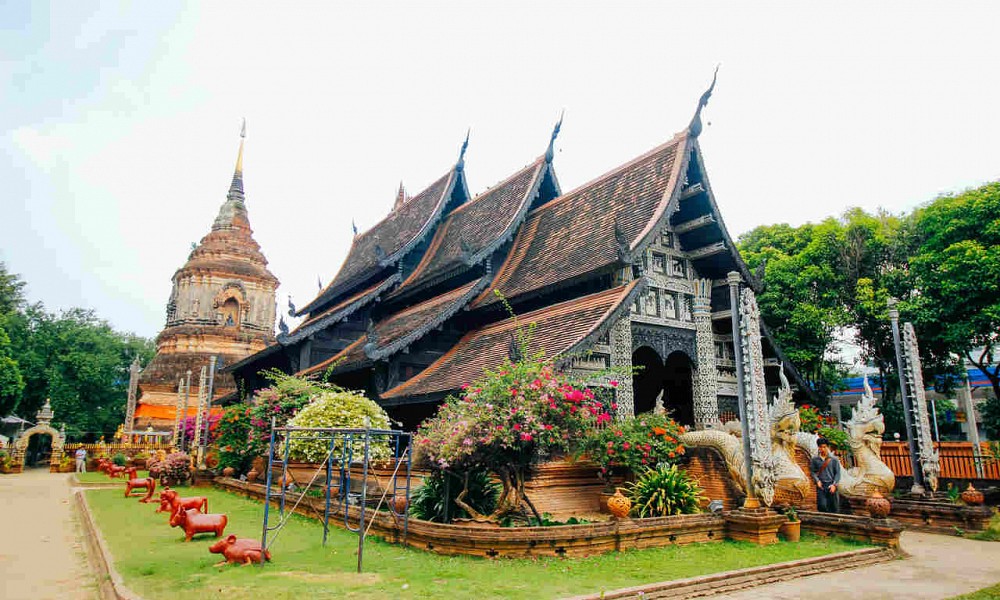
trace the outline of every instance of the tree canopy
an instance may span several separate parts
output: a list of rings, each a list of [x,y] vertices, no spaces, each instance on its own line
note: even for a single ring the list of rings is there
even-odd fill
[[[894,215],[880,210],[873,214],[856,207],[838,217],[794,227],[784,224],[757,227],[740,238],[739,247],[750,269],[763,269],[764,290],[758,298],[763,318],[794,363],[821,397],[828,397],[845,370],[834,357],[838,332],[846,332],[861,348],[862,358],[879,370],[886,391],[883,409],[888,421],[903,417],[894,403],[898,380],[887,308],[887,299],[897,297],[902,319],[912,321],[919,337],[926,381],[947,387],[955,378],[934,379],[933,375],[959,374],[962,357],[978,365],[993,382],[995,394],[1000,395],[1000,376],[997,366],[1000,323],[1000,183],[992,183],[955,195],[943,195],[908,214]]]
[[[15,413],[31,421],[47,397],[51,399],[55,423],[65,423],[67,434],[72,437],[91,439],[112,433],[123,420],[127,393],[129,364],[137,355],[144,364],[150,360],[154,352],[153,341],[128,333],[117,332],[91,310],[76,308],[56,314],[47,311],[41,303],[26,304],[23,295],[24,282],[0,263],[0,306],[8,309],[6,313],[0,312],[0,414]]]

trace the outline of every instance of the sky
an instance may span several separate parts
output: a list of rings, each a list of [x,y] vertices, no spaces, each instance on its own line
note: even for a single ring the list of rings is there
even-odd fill
[[[994,36],[1000,10],[997,3],[623,2],[522,2],[207,3],[9,2],[0,6],[0,260],[26,280],[28,297],[51,308],[90,307],[120,330],[153,337],[162,327],[173,274],[211,225],[232,180],[241,118],[247,119],[244,179],[251,225],[279,280],[279,309],[289,295],[302,307],[335,275],[350,245],[353,220],[362,231],[388,214],[401,180],[412,195],[451,169],[466,131],[472,128],[465,168],[471,191],[478,194],[543,153],[559,112],[566,110],[553,164],[565,192],[671,138],[686,127],[717,63],[721,67],[700,140],[710,179],[729,231],[736,236],[759,225],[785,222],[795,225],[840,214],[850,206],[905,212],[942,194],[1000,179],[1000,51]]]

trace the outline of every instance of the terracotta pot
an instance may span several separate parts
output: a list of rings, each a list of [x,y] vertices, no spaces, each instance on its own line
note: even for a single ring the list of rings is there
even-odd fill
[[[887,518],[891,510],[891,502],[879,492],[877,490],[866,500],[865,505],[871,517],[881,519]]]
[[[613,497],[614,494],[610,492],[603,492],[603,491],[599,493],[598,499],[599,509],[600,513],[610,514],[610,510],[608,507],[608,500]]]
[[[626,518],[630,511],[632,504],[630,500],[622,494],[620,488],[618,488],[612,497],[609,498],[607,503],[608,508],[612,515],[618,518]]]
[[[249,482],[255,482],[259,474],[257,470],[255,469],[251,469],[247,474],[247,481]]]
[[[225,467],[222,471],[223,476],[226,477],[232,478],[235,474],[235,468],[228,466],[229,467]]]
[[[786,521],[779,526],[779,533],[787,542],[800,542],[801,525],[801,521]]]
[[[401,515],[405,513],[407,508],[407,500],[405,496],[395,496],[392,501],[394,513]]]
[[[984,503],[984,497],[983,493],[975,489],[971,483],[969,483],[968,488],[961,493],[961,497],[964,502],[969,505],[980,505]]]

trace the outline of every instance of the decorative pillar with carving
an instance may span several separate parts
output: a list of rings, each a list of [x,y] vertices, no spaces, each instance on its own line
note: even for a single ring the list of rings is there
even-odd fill
[[[915,420],[914,428],[918,445],[918,452],[920,464],[926,483],[930,486],[932,491],[937,491],[940,468],[938,452],[934,449],[927,407],[927,401],[922,376],[922,367],[917,340],[912,323],[906,322],[903,327],[903,342],[906,384],[910,392]]]
[[[740,316],[740,342],[741,346],[744,394],[747,424],[745,431],[749,434],[750,455],[753,467],[753,488],[765,505],[770,506],[773,501],[777,476],[776,464],[773,456],[764,376],[759,311],[754,292],[748,288],[741,289],[739,308]]]
[[[616,389],[616,399],[617,409],[616,416],[620,419],[634,416],[634,398],[633,381],[631,373],[632,367],[632,344],[631,319],[627,313],[619,319],[613,326],[610,334],[612,351],[611,362],[613,368],[620,369],[624,372]]]
[[[124,432],[131,433],[134,429],[134,424],[139,376],[140,367],[138,355],[130,365],[130,374],[127,399],[126,415],[124,425]]]
[[[186,411],[184,391],[184,378],[178,378],[177,397],[175,409],[175,417],[173,429],[172,442],[173,448],[180,450],[181,423],[182,417]]]
[[[692,308],[696,337],[697,370],[695,374],[694,389],[694,425],[696,429],[704,429],[717,425],[719,418],[717,392],[717,376],[715,358],[715,349],[711,313],[711,301],[712,279],[697,279],[693,281],[695,293]]]
[[[890,320],[898,371],[900,375],[900,391],[902,402],[913,482],[911,488],[911,493],[921,495],[925,493],[923,473],[919,463],[918,457],[920,453],[917,437],[914,433],[912,404],[913,400],[904,374],[907,370],[905,354],[902,347],[899,323],[899,315],[895,299],[891,298],[888,301],[888,315]]]
[[[197,408],[194,434],[191,449],[195,454],[195,465],[202,465],[202,459],[201,453],[202,424],[206,417],[208,392],[208,367],[202,366],[200,373]]]

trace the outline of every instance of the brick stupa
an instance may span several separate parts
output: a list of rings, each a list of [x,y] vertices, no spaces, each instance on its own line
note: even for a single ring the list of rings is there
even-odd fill
[[[157,430],[171,431],[175,419],[178,393],[178,381],[191,371],[191,399],[187,414],[195,416],[199,371],[215,355],[220,362],[219,367],[232,364],[263,349],[274,341],[275,295],[279,280],[267,269],[267,261],[253,237],[248,218],[243,187],[242,166],[244,128],[241,138],[234,175],[226,198],[209,232],[191,252],[187,261],[172,277],[173,288],[167,306],[166,326],[157,337],[157,353],[141,374],[139,381],[139,397],[135,412],[134,430],[142,430],[149,426]],[[232,375],[219,373],[217,367],[213,397],[220,398],[236,391]]]

